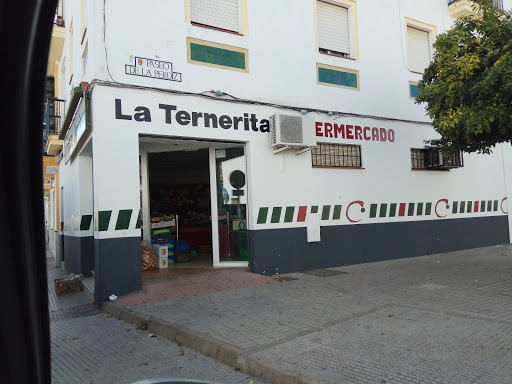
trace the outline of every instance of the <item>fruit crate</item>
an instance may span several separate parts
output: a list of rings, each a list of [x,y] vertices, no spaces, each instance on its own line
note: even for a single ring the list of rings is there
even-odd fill
[[[80,279],[76,278],[74,279],[67,280],[63,279],[55,279],[55,291],[57,296],[67,293],[80,292],[82,289],[82,283]]]

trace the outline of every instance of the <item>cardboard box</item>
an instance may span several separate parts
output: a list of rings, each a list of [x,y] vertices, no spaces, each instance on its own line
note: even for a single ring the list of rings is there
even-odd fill
[[[158,260],[159,258],[163,258],[167,259],[168,257],[168,246],[166,245],[158,246],[160,245],[155,245],[153,246],[153,250]]]
[[[168,266],[168,261],[167,257],[160,257],[159,260],[159,268],[167,268]]]
[[[80,292],[82,289],[82,284],[81,279],[78,278],[69,280],[59,279],[54,279],[56,295],[60,295],[66,293]]]

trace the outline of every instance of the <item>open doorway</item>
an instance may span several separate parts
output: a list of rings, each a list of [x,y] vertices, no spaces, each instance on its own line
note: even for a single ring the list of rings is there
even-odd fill
[[[154,253],[158,252],[158,258],[161,265],[163,257],[161,253],[167,244],[168,258],[167,268],[200,267],[247,267],[248,263],[248,187],[247,168],[245,152],[245,144],[196,140],[192,139],[148,137],[141,136],[139,140],[140,144],[141,178],[141,200],[143,229],[142,240],[152,242]]]
[[[210,193],[209,156],[209,148],[148,153],[149,194],[150,206],[151,236],[152,244],[168,244],[168,267],[212,266],[212,235]]]

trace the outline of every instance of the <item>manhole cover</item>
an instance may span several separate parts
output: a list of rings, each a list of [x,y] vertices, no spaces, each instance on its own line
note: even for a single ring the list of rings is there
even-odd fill
[[[310,270],[301,272],[301,273],[319,277],[327,277],[345,274],[348,273],[339,270],[329,269],[319,269],[315,270]]]
[[[299,279],[291,276],[279,276],[281,277],[277,277],[274,279],[280,282],[285,282],[290,281],[297,280]]]

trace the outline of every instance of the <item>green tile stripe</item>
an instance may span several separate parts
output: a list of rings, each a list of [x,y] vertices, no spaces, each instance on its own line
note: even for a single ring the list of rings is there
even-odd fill
[[[419,217],[420,216],[423,214],[423,203],[417,203],[417,209],[416,213]]]
[[[464,213],[465,211],[465,201],[461,201],[460,204],[459,213]]]
[[[432,203],[428,202],[430,203],[426,203],[425,210],[425,215],[431,215],[432,205]]]
[[[126,210],[120,210],[118,214],[115,230],[125,230],[129,228],[130,221],[133,209],[128,209]]]
[[[98,231],[107,231],[109,226],[110,218],[111,218],[112,210],[107,210],[109,211],[99,211],[98,214]]]
[[[284,222],[292,222],[293,220],[295,209],[295,207],[291,206],[293,207],[286,207],[285,213]]]
[[[340,71],[319,67],[318,70],[318,81],[321,83],[325,83],[354,88],[358,88],[358,84],[357,74],[352,73],[348,72]]]
[[[82,215],[80,225],[80,230],[89,230],[91,226],[92,220],[92,215]]]
[[[386,217],[387,208],[387,204],[384,203],[380,205],[379,217]]]
[[[136,229],[140,229],[141,228],[143,224],[142,209],[139,210],[138,218],[136,224]]]
[[[497,211],[498,209],[498,200],[494,200],[494,202],[493,211]]]
[[[311,213],[318,213],[318,206],[311,206]]]
[[[322,209],[322,213],[321,220],[329,220],[330,214],[330,210],[331,206],[329,205],[324,205]]]
[[[211,46],[203,44],[190,43],[191,60],[196,61],[228,67],[242,69],[246,69],[246,60],[245,53]]]
[[[334,206],[333,215],[333,220],[339,220],[341,217],[342,205],[336,205]]]
[[[391,205],[390,203],[389,216],[390,217],[395,217],[396,215],[396,213],[397,203],[392,203]]]
[[[459,202],[455,201],[453,202],[452,203],[452,213],[455,214],[458,212],[458,203]]]
[[[376,217],[377,209],[377,204],[371,204],[370,207],[370,218],[374,218]]]
[[[408,208],[408,214],[406,215],[410,216],[413,216],[414,214],[414,209],[415,203],[409,203]]]
[[[482,200],[480,203],[480,212],[485,212],[485,200]]]
[[[418,96],[418,85],[414,84],[410,84],[410,97],[415,98]]]
[[[279,223],[282,210],[282,207],[274,207],[272,211],[271,219],[271,223]]]
[[[260,207],[258,214],[257,223],[258,224],[264,224],[266,223],[269,209],[268,207]]]
[[[473,202],[471,201],[467,201],[467,213],[471,213],[472,212]]]
[[[492,211],[492,203],[493,203],[490,199],[487,203],[487,211],[490,212]]]

